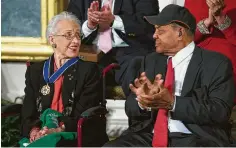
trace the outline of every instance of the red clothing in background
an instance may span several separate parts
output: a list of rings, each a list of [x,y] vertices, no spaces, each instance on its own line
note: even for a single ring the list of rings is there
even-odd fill
[[[198,29],[196,29],[195,38],[195,42],[198,46],[202,48],[211,50],[222,53],[230,59],[233,65],[234,71],[234,78],[235,88],[236,86],[236,1],[234,0],[225,0],[225,4],[226,6],[223,12],[231,19],[232,23],[230,27],[222,31],[221,31],[216,28],[212,26],[209,30],[213,31],[212,32],[211,34],[207,35],[201,34]],[[209,9],[206,3],[206,0],[185,0],[185,7],[189,9],[189,10],[196,18],[197,23],[202,20],[206,18],[208,18],[208,13]],[[236,102],[236,96],[235,98],[235,104]]]

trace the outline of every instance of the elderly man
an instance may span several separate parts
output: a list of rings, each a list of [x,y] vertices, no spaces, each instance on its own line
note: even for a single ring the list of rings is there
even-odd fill
[[[153,36],[156,41],[156,52],[145,57],[140,68],[140,77],[134,80],[134,84],[130,84],[130,88],[132,92],[126,100],[125,109],[129,119],[129,128],[123,135],[115,140],[108,143],[104,146],[133,146],[148,147],[152,146],[159,147],[173,146],[182,147],[186,146],[190,147],[199,146],[227,146],[230,144],[227,126],[233,104],[234,92],[234,88],[232,66],[228,58],[218,53],[202,49],[196,46],[193,41],[196,27],[196,22],[194,17],[186,8],[172,4],[165,7],[161,13],[157,16],[150,16],[146,17],[147,21],[156,26],[156,31]]]
[[[158,13],[158,0],[91,0],[70,0],[69,6],[67,11],[74,13],[81,21],[83,23],[82,27],[82,31],[85,37],[81,43],[88,44],[93,44],[98,46],[105,54],[105,55],[99,62],[103,67],[113,62],[118,62],[121,66],[120,70],[116,72],[115,77],[117,82],[121,84],[125,75],[127,67],[131,59],[137,56],[143,56],[149,53],[154,51],[154,40],[152,39],[152,35],[155,31],[153,26],[146,22],[143,17],[146,15],[154,15]]]
[[[209,50],[215,51],[223,54],[228,57],[231,61],[233,65],[234,73],[234,83],[236,87],[236,57],[235,59],[236,51],[236,9],[235,0],[179,0],[165,0],[159,1],[160,11],[161,11],[163,7],[169,4],[177,4],[185,7],[196,17],[197,27],[195,33],[195,38],[194,40],[197,46]],[[236,96],[234,100],[236,106]]]

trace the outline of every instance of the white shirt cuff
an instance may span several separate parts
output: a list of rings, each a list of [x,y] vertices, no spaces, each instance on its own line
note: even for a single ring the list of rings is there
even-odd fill
[[[174,96],[174,104],[172,110],[170,110],[168,111],[174,112],[175,111],[176,101],[176,96]]]
[[[145,110],[145,108],[141,107],[140,103],[138,101],[138,104],[141,110]]]
[[[151,111],[151,108],[143,108],[138,101],[138,106],[139,106],[141,110]],[[136,99],[137,99],[137,98],[136,97]]]
[[[82,31],[85,38],[86,37],[88,36],[98,28],[96,27],[95,29],[91,30],[88,26],[88,21],[87,20],[83,23],[82,27]]]
[[[115,17],[112,27],[112,28],[122,31],[124,34],[125,32],[124,25],[122,19],[121,20],[120,16],[116,15],[114,15]]]

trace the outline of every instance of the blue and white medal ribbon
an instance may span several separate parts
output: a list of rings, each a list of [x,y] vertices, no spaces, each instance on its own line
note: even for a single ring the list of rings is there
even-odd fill
[[[50,69],[51,57],[46,61],[45,61],[43,69],[43,75],[44,79],[47,84],[42,87],[41,92],[44,95],[48,95],[50,92],[50,88],[48,84],[49,83],[54,83],[67,69],[78,61],[80,59],[77,57],[73,58],[69,60],[61,67],[54,73],[50,76]]]

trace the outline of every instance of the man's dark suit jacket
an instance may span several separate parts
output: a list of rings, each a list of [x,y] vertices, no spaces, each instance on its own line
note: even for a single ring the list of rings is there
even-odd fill
[[[63,74],[64,77],[62,87],[62,95],[64,110],[68,106],[69,100],[73,102],[72,110],[71,114],[60,119],[65,125],[66,131],[72,131],[77,132],[77,123],[81,113],[90,108],[98,105],[102,98],[102,88],[99,69],[95,63],[79,60],[79,61],[67,69]],[[43,68],[44,62],[39,62],[28,66],[25,77],[26,77],[25,99],[24,100],[22,110],[22,137],[28,137],[29,133],[33,126],[36,126],[39,122],[38,123],[40,113],[38,111],[37,100],[40,98],[42,102],[42,109],[41,113],[46,109],[51,107],[51,105],[54,93],[54,84],[49,84],[51,89],[49,94],[44,96],[40,93],[41,89],[46,83],[43,77]],[[54,60],[52,55],[50,72],[54,72]]]
[[[171,118],[175,120],[179,120],[183,122],[186,127],[194,134],[214,142],[220,146],[229,146],[229,138],[227,126],[233,106],[234,90],[232,67],[231,63],[228,58],[218,53],[213,52],[196,47],[195,47],[192,58],[189,64],[184,81],[181,96],[176,96],[176,102],[175,111],[171,113]],[[136,100],[135,95],[131,93],[127,99],[125,106],[126,113],[129,118],[129,129],[125,132],[152,132],[158,111],[149,112],[140,109]],[[142,63],[140,73],[145,71],[148,78],[153,81],[156,74],[162,74],[164,79],[165,77],[167,66],[167,56],[161,55],[157,53],[152,53],[145,57]]]
[[[156,0],[115,0],[114,8],[113,13],[114,11],[114,15],[119,15],[121,18],[123,22],[125,30],[125,34],[120,31],[121,30],[116,30],[117,33],[121,39],[125,41],[128,45],[132,47],[132,51],[131,49],[127,50],[118,51],[117,55],[120,56],[135,52],[139,52],[140,48],[142,50],[152,50],[153,52],[154,46],[154,41],[152,37],[154,32],[154,27],[150,24],[145,21],[143,17],[145,16],[154,15],[158,14],[159,10],[158,1]],[[90,5],[93,0],[70,0],[70,2],[67,11],[71,12],[77,16],[81,22],[83,24],[87,19],[87,11],[90,6]],[[98,32],[94,31],[93,33],[83,40],[83,43],[88,44],[92,44],[92,42],[96,37]]]

